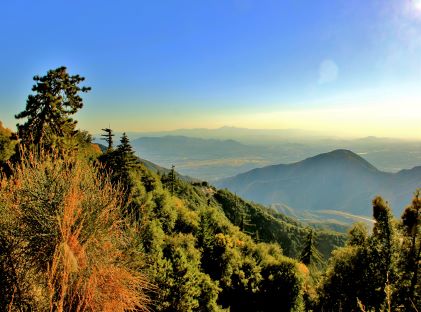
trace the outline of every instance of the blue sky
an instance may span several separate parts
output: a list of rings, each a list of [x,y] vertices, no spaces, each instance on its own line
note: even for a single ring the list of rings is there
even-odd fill
[[[108,125],[119,131],[165,130],[178,128],[234,126],[254,128],[305,128],[311,130],[324,130],[345,135],[376,135],[421,137],[421,127],[417,121],[421,115],[421,0],[362,1],[247,0],[59,1],[2,1],[0,8],[0,118],[9,128],[15,125],[14,115],[23,109],[32,85],[32,76],[62,65],[68,66],[69,71],[86,77],[86,84],[94,88],[85,98],[85,106],[78,116],[80,127],[95,132]]]

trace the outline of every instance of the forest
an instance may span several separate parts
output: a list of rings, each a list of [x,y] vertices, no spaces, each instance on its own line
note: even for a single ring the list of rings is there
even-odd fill
[[[16,132],[0,125],[0,311],[232,311],[421,311],[421,195],[419,190],[412,190],[415,196],[397,220],[385,199],[374,197],[372,203],[373,228],[357,223],[345,234],[313,227],[258,204],[243,199],[225,189],[218,189],[204,181],[191,181],[178,174],[174,168],[165,171],[151,170],[136,156],[126,133],[116,139],[112,128],[103,128],[104,147],[94,143],[91,133],[78,129],[74,115],[84,106],[82,95],[92,89],[83,85],[84,77],[69,74],[65,66],[48,71],[44,76],[35,76],[32,91],[28,96],[25,109],[15,116],[18,121]]]

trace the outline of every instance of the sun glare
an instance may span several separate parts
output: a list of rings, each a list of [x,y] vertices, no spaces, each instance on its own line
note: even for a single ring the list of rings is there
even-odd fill
[[[415,9],[419,11],[421,11],[421,0],[413,0],[413,4]]]

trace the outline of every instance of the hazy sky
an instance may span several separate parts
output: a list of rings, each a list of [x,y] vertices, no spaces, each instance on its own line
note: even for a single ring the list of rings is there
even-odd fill
[[[92,91],[84,97],[85,106],[77,117],[80,127],[95,132],[107,125],[118,131],[143,131],[180,128],[233,126],[253,128],[297,128],[327,131],[341,135],[370,136],[421,137],[421,0],[319,0],[189,0],[77,1],[51,0],[30,1],[14,0],[0,2],[0,119],[9,127],[16,125],[13,115],[24,109],[26,97],[31,92],[32,76],[45,74],[48,69],[64,65],[74,74],[86,76],[86,85],[92,86]]]

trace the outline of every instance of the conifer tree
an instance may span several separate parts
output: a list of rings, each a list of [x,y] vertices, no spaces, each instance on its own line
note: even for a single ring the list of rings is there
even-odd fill
[[[112,129],[108,128],[103,128],[105,129],[101,129],[106,133],[100,135],[104,138],[101,138],[101,139],[106,141],[108,146],[107,149],[107,151],[111,151],[113,148],[113,139],[114,133],[113,135]]]
[[[363,303],[379,310],[385,302],[385,286],[390,283],[394,283],[396,279],[396,262],[397,258],[396,241],[396,235],[393,223],[393,216],[390,208],[386,202],[378,195],[373,201],[373,217],[375,221],[372,236],[370,237],[368,249],[368,258],[369,262],[368,273],[369,278],[368,282],[371,286],[371,292],[367,292],[367,300]]]
[[[394,257],[394,241],[395,231],[393,225],[393,216],[391,210],[381,197],[376,197],[373,201],[373,215],[375,222],[373,229],[373,234],[371,247],[373,252],[381,261],[379,269],[381,268],[384,275],[383,278],[386,278],[387,274],[391,273]]]
[[[421,195],[419,189],[415,194],[411,205],[406,208],[402,216],[402,225],[403,229],[402,238],[403,242],[402,247],[402,256],[399,265],[399,286],[397,297],[398,302],[404,305],[409,306],[413,304],[417,305],[421,304],[421,288],[419,275],[421,268]]]
[[[123,134],[120,140],[120,144],[118,145],[116,150],[111,153],[110,157],[111,168],[113,171],[114,180],[121,181],[126,188],[131,188],[130,177],[130,173],[133,169],[138,168],[140,164],[138,159],[135,155],[132,147],[126,133]]]
[[[171,169],[168,175],[168,177],[170,185],[170,191],[172,195],[174,195],[175,189],[176,179],[175,167],[176,166],[172,165]]]
[[[49,70],[46,76],[34,76],[33,80],[36,82],[32,89],[34,93],[28,96],[25,110],[15,116],[18,119],[26,119],[25,123],[17,125],[19,138],[26,144],[38,144],[42,143],[48,145],[54,144],[57,137],[73,137],[77,132],[75,129],[77,122],[70,117],[83,107],[82,99],[79,94],[81,92],[87,92],[92,88],[88,87],[80,87],[79,85],[85,78],[78,75],[69,76],[65,66],[53,70]]]
[[[254,232],[255,224],[252,223],[251,217],[248,211],[248,207],[247,206],[243,206],[242,209],[239,210],[240,218],[240,230],[245,233],[253,237],[255,234]]]
[[[307,266],[319,264],[322,262],[322,257],[320,253],[315,246],[315,235],[313,230],[309,229],[305,244],[300,256],[300,261]]]
[[[396,286],[398,250],[398,244],[394,222],[391,210],[381,197],[376,197],[373,201],[373,217],[375,222],[372,233],[369,237],[366,228],[359,224],[355,225],[350,232],[350,239],[347,246],[334,251],[324,278],[319,295],[320,305],[320,311],[358,311],[358,305],[364,305],[366,311],[389,311],[387,305],[397,307],[395,302],[391,302],[390,291],[395,292]]]

